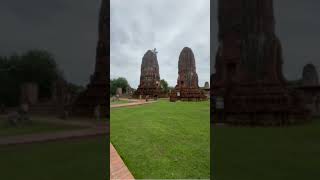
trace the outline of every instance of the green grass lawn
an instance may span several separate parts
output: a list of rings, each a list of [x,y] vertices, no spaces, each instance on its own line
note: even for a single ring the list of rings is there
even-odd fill
[[[26,134],[39,133],[54,132],[68,130],[80,129],[83,128],[83,127],[71,125],[61,124],[45,122],[33,121],[32,124],[27,125],[27,124],[17,126],[17,127],[10,126],[3,120],[1,120],[0,123],[0,137],[4,137],[16,135],[22,135]]]
[[[175,178],[210,178],[210,125],[209,102],[179,102],[173,103],[166,100],[162,100],[158,102],[146,105],[127,108],[111,109],[111,141],[136,179],[150,178],[160,178],[164,179]]]
[[[108,161],[109,151],[109,146],[106,137],[94,137],[96,138],[73,140],[69,140],[45,143],[41,143],[25,145],[21,145],[5,147],[0,147],[0,159],[1,179],[6,180],[60,180],[68,180],[72,179],[81,180],[90,180],[107,179],[109,176],[109,165]]]
[[[214,180],[271,180],[303,180],[301,179],[315,180],[319,179],[320,175],[320,121],[316,120],[312,123],[307,125],[282,128],[247,128],[241,127],[217,127],[212,129],[211,142],[212,165],[211,168]]]

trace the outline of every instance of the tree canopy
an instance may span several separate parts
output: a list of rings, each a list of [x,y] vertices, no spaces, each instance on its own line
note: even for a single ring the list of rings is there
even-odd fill
[[[169,87],[167,81],[166,82],[163,78],[160,82],[161,87],[163,92],[168,93],[169,91]]]
[[[129,89],[130,87],[130,86],[126,78],[122,77],[118,77],[120,78],[112,79],[111,78],[110,85],[110,91],[111,95],[115,95],[116,93],[117,88],[122,88],[122,91],[125,93],[128,87]]]
[[[1,84],[0,93],[0,104],[4,104],[10,106],[19,104],[20,91],[20,87],[22,83],[29,82],[33,82],[38,84],[40,98],[43,97],[47,97],[51,96],[52,85],[55,80],[60,76],[59,72],[58,67],[52,54],[44,50],[31,50],[20,55],[18,54],[14,54],[10,56],[4,56],[0,57],[0,80]]]

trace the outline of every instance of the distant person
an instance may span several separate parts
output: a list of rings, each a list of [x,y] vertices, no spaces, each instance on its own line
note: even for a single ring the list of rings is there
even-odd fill
[[[24,122],[28,122],[30,121],[29,117],[28,113],[29,115],[29,107],[28,103],[22,103],[19,114],[20,116],[20,121]]]
[[[101,112],[100,105],[98,105],[95,107],[94,114],[97,121],[100,121],[101,117]]]
[[[67,106],[64,106],[62,112],[61,118],[65,120],[68,119],[69,115],[69,110],[68,112]]]
[[[23,103],[21,106],[21,109],[23,113],[28,113],[29,109],[29,105],[27,103]]]
[[[17,111],[13,111],[8,113],[8,118],[7,116],[9,124],[12,126],[17,126],[18,124],[19,117],[19,113]]]
[[[155,102],[156,101],[158,100],[158,96],[156,94],[154,97]]]

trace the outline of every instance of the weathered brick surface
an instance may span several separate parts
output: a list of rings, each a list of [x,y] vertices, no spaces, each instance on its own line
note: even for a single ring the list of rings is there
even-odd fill
[[[113,180],[119,179],[123,180],[125,179],[129,180],[130,179],[134,179],[133,175],[131,173],[127,167],[124,163],[119,155],[116,150],[110,142],[110,179]]]

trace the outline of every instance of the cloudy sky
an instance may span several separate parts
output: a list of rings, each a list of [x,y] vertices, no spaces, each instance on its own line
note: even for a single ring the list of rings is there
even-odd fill
[[[89,80],[90,74],[94,71],[95,51],[97,43],[98,19],[101,0],[29,0],[25,1],[17,0],[0,0],[0,20],[1,24],[0,33],[0,55],[9,55],[14,52],[21,53],[31,49],[44,49],[54,54],[56,60],[58,64],[63,71],[67,79],[75,83],[85,85]]]
[[[130,83],[135,87],[138,83],[141,59],[146,50],[157,47],[161,78],[167,79],[171,85],[175,84],[177,76],[177,65],[179,53],[184,46],[190,46],[195,54],[200,81],[199,85],[203,85],[203,82],[209,79],[208,68],[209,50],[209,38],[212,37],[211,50],[211,56],[215,55],[217,43],[216,36],[217,32],[216,7],[211,7],[211,35],[209,35],[209,0],[162,0],[158,1],[144,0],[111,0],[112,29],[111,69],[112,77],[123,76],[129,79]],[[59,66],[64,72],[68,80],[75,83],[85,85],[89,80],[90,74],[94,71],[95,54],[99,8],[101,0],[30,0],[26,1],[16,0],[0,0],[0,55],[8,55],[14,52],[22,52],[36,48],[45,49],[53,53]],[[301,77],[303,65],[310,62],[314,63],[319,71],[320,65],[320,57],[319,48],[320,38],[319,34],[320,30],[320,10],[320,0],[274,0],[277,34],[282,43],[284,56],[284,73],[287,79],[296,79]],[[211,0],[211,4],[215,6],[216,0]]]
[[[319,21],[320,13],[320,0],[274,0],[276,23],[277,34],[281,41],[283,49],[284,64],[283,69],[285,75],[288,79],[292,79],[301,78],[303,66],[308,63],[312,63],[316,66],[319,75],[320,65],[320,55],[319,51],[320,35],[320,19]]]
[[[204,85],[205,81],[209,81],[210,71],[210,0],[163,0],[159,1],[141,0],[111,0],[111,78],[122,77],[127,78],[131,86],[135,88],[139,85],[140,73],[140,69],[142,58],[145,52],[150,49],[156,48],[158,52],[158,60],[160,71],[160,77],[168,82],[170,86],[175,86],[178,74],[178,61],[179,55],[184,46],[190,47],[193,51],[195,55],[197,72],[199,77],[199,86]]]

